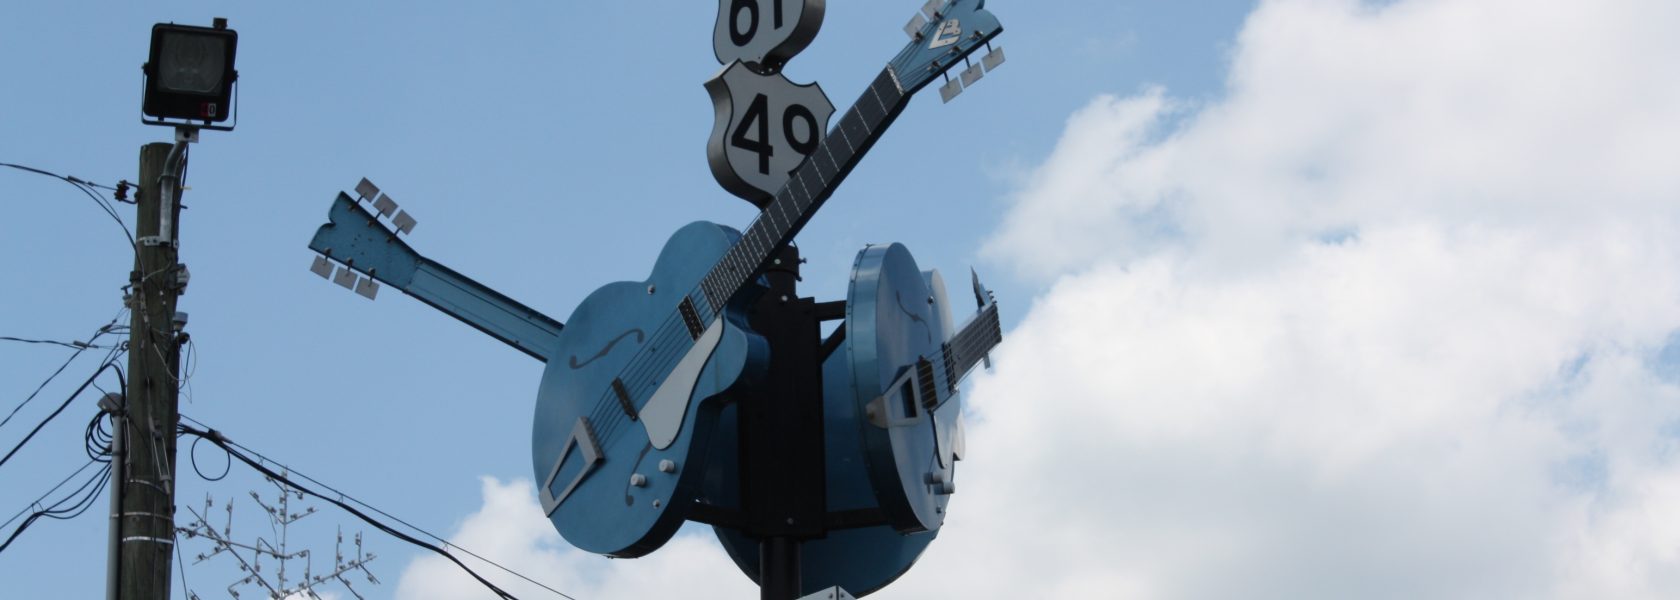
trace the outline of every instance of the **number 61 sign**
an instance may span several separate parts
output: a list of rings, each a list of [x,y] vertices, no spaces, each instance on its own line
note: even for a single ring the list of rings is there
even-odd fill
[[[811,43],[820,28],[825,10],[825,0],[720,0],[718,19],[714,31],[714,52],[720,63],[727,65],[738,60],[763,73],[773,73]]]

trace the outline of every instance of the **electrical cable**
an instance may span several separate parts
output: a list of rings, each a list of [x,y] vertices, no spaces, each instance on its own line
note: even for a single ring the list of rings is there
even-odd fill
[[[0,467],[2,467],[43,428],[66,409],[86,388],[93,384],[94,380],[110,368],[115,366],[115,358],[111,357],[103,364],[56,409],[36,426],[10,451],[4,457],[0,457]],[[113,351],[113,356],[121,352]]]
[[[180,378],[178,390],[188,404],[193,404],[193,396],[191,381],[196,371],[198,359],[198,354],[194,340],[191,336],[187,336],[181,364],[183,373]]]
[[[23,408],[33,400],[36,396],[74,361],[80,354],[83,350],[79,349],[74,353],[27,397],[8,414],[6,418],[0,421],[0,428],[2,428]]]
[[[432,551],[450,560],[499,597],[508,600],[518,599],[490,582],[442,548],[416,538],[397,530],[343,502],[315,491],[302,485],[246,456],[225,442],[221,434],[213,429],[205,431],[185,425],[180,425],[180,431],[207,440],[223,448],[232,457],[238,459],[267,477],[299,491],[331,503],[359,518],[370,525],[398,539]]]
[[[19,511],[2,523],[0,523],[0,529],[4,529],[26,513],[32,508],[37,506],[49,496],[58,490],[75,477],[99,461],[91,460],[82,465],[55,485],[42,495],[23,509]]]
[[[116,212],[114,208],[108,204],[97,194],[89,189],[101,187],[108,189],[117,190],[108,186],[100,186],[72,176],[65,176],[37,168],[8,163],[0,163],[0,167],[8,167],[49,177],[64,181],[90,197],[100,209],[114,219],[122,229],[129,242],[130,248],[137,245],[133,236],[127,225]]]
[[[91,460],[102,462],[110,462],[111,445],[114,441],[114,436],[112,432],[104,427],[110,414],[102,410],[88,424],[84,437],[85,452]]]
[[[347,500],[409,528],[446,546],[450,547],[568,600],[577,600],[571,596],[484,557],[347,494],[249,448],[227,439],[224,435],[203,423],[182,414],[181,419],[197,424],[202,430],[181,424],[178,431],[209,441],[227,451],[232,458],[236,458],[270,478],[340,507],[380,530],[409,543],[428,549],[447,558],[503,598],[514,597],[490,583],[450,553],[437,546],[414,538],[370,517],[343,502]],[[292,476],[306,480],[336,495],[336,499],[302,486],[264,466],[260,463],[270,463],[278,466]]]
[[[113,318],[111,322],[100,328],[89,338],[87,348],[78,347],[74,353],[56,370],[44,381],[23,401],[10,412],[0,423],[2,429],[23,408],[27,405],[86,349],[95,347],[104,348],[108,347],[91,345],[100,337],[117,329],[117,321],[126,309],[118,311],[117,316]],[[120,345],[108,348],[116,348]]]
[[[204,439],[200,437],[195,437],[189,449],[189,456],[191,464],[196,474],[201,478],[208,482],[216,482],[226,478],[231,468],[231,454],[227,455],[227,463],[222,474],[213,478],[205,475],[196,462],[196,449],[199,442]]]
[[[0,341],[8,341],[32,344],[56,345],[79,350],[89,348],[108,348],[105,346],[98,346],[78,341],[66,342],[54,340],[43,340],[19,338],[8,336],[0,336]]]
[[[68,496],[49,507],[36,511],[23,521],[0,546],[0,553],[4,552],[19,536],[41,517],[45,517],[60,520],[69,520],[78,517],[92,507],[109,480],[112,470],[111,465],[107,464],[96,475],[85,482]],[[31,506],[40,505],[39,501]]]
[[[264,461],[280,466],[293,476],[300,477],[328,490],[342,498],[366,508],[371,511],[414,530],[444,546],[450,547],[479,560],[489,564],[507,573],[569,600],[576,599],[549,586],[491,560],[468,549],[455,544],[446,539],[352,496],[296,470],[289,466],[269,458],[256,451],[225,438],[224,441]],[[207,430],[212,429],[201,422],[186,415],[180,415],[182,419],[190,421]]]

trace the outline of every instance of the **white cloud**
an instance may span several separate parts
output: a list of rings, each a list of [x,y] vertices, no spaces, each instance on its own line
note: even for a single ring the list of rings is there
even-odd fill
[[[535,488],[528,479],[504,483],[488,477],[483,479],[484,507],[465,519],[450,541],[567,594],[583,600],[609,598],[654,598],[737,599],[754,595],[756,590],[719,548],[708,530],[702,535],[679,535],[654,555],[636,560],[614,560],[578,551],[565,544],[536,503]],[[427,555],[409,564],[400,576],[394,597],[404,600],[453,600],[496,597],[441,556]],[[462,561],[504,590],[520,598],[556,598],[555,594],[464,555]]]
[[[1167,89],[1097,99],[1070,118],[1061,143],[1014,196],[1014,207],[985,252],[1048,286],[972,388],[969,457],[947,526],[920,564],[881,598],[1669,598],[1680,596],[1680,320],[1680,63],[1680,4],[1667,0],[1520,2],[1515,0],[1263,1],[1235,42],[1226,96],[1204,104],[1174,100]],[[708,537],[682,537],[647,559],[611,562],[571,552],[538,515],[529,484],[486,482],[486,508],[465,521],[458,541],[587,597],[750,597],[754,592]],[[404,572],[398,597],[468,597],[472,585],[427,558]]]
[[[1248,267],[1282,252],[1302,237],[1346,232],[1351,227],[1416,220],[1526,226],[1568,231],[1583,219],[1616,218],[1647,212],[1672,214],[1680,183],[1674,175],[1675,132],[1680,131],[1680,78],[1674,74],[1680,45],[1661,25],[1680,20],[1680,5],[1660,0],[1531,3],[1508,0],[1411,0],[1374,8],[1343,0],[1293,0],[1265,2],[1249,20],[1234,49],[1227,99],[1198,109],[1168,100],[1159,89],[1128,98],[1103,97],[1072,116],[1062,142],[1022,192],[1001,233],[987,246],[990,256],[1011,260],[1033,277],[1060,275],[1090,264],[1092,257],[1129,260],[1167,248],[1191,250],[1227,267]],[[1181,127],[1171,118],[1188,113]]]
[[[1016,196],[1014,209],[986,252],[1052,285],[999,352],[998,370],[975,384],[971,454],[946,534],[895,593],[1144,598],[1668,598],[1680,594],[1680,396],[1673,363],[1656,360],[1680,322],[1680,40],[1655,24],[1680,22],[1680,5],[1658,1],[1558,2],[1416,0],[1375,5],[1329,0],[1265,2],[1248,22],[1234,50],[1227,97],[1201,107],[1173,100],[1163,89],[1098,99],[1070,118],[1062,142]]]

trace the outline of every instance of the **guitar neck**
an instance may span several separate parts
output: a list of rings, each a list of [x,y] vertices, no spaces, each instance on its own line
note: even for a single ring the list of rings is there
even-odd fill
[[[953,390],[964,376],[1001,341],[1001,330],[996,303],[992,302],[949,341],[944,344],[944,357],[946,365],[946,385]]]
[[[764,268],[772,253],[797,234],[903,110],[909,99],[892,67],[883,70],[802,165],[793,172],[788,180],[738,241],[703,280],[701,290],[714,314],[753,277]]]
[[[443,265],[421,257],[411,280],[399,289],[441,311],[543,362],[547,362],[563,327],[561,323]]]
[[[340,192],[329,213],[329,222],[318,229],[309,246],[313,250],[373,279],[400,290],[453,317],[460,320],[533,357],[546,362],[563,325],[545,315],[416,252],[394,232],[380,225],[377,216],[364,210],[354,198]]]

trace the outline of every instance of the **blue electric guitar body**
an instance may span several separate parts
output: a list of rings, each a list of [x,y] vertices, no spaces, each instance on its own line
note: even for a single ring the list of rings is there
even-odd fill
[[[683,523],[685,512],[669,509],[673,502],[690,502],[701,475],[689,466],[688,447],[705,447],[719,408],[734,387],[750,382],[768,361],[764,340],[746,328],[737,304],[727,304],[721,315],[695,339],[686,324],[665,314],[699,286],[701,278],[740,237],[733,229],[702,221],[682,228],[668,241],[647,281],[610,283],[594,292],[577,307],[559,337],[540,384],[533,426],[533,462],[540,495],[549,518],[569,542],[583,550],[621,557],[640,556],[661,546]],[[655,394],[664,386],[676,401],[668,408],[652,402],[635,405],[625,398]],[[755,294],[736,294],[735,302],[749,302]]]
[[[533,465],[544,510],[561,534],[579,549],[619,557],[642,556],[665,543],[691,511],[705,467],[713,426],[731,391],[745,385],[767,364],[765,342],[744,327],[743,307],[756,296],[760,275],[777,249],[790,242],[903,111],[912,96],[989,42],[1002,28],[979,0],[946,0],[935,13],[937,20],[914,27],[912,42],[890,61],[762,209],[759,217],[740,235],[714,224],[692,224],[671,237],[648,281],[610,284],[591,295],[571,317],[548,356],[533,425]],[[924,530],[925,524],[894,524],[898,530]],[[982,64],[964,70],[970,80],[978,78]],[[1001,62],[1001,53],[981,61],[991,66]]]
[[[984,307],[959,333],[953,330],[950,303],[938,271],[922,271],[902,244],[866,247],[855,260],[848,299],[845,341],[823,364],[827,508],[832,512],[880,510],[888,524],[836,530],[801,544],[802,593],[812,593],[837,585],[858,596],[881,589],[909,570],[936,536],[954,488],[955,464],[961,456],[961,400],[956,383],[1001,340],[995,303],[976,287]],[[724,549],[744,572],[758,581],[760,543],[734,528],[713,527]],[[720,421],[712,461],[722,465],[736,461],[736,425],[729,411]],[[716,468],[706,486],[707,500],[729,506],[738,502],[732,471]],[[927,402],[923,401],[917,373],[924,362],[938,362]],[[899,403],[888,427],[885,419],[871,419],[869,411],[884,398]],[[897,394],[906,376],[919,383],[908,399]],[[922,505],[929,516],[926,523],[915,516]],[[938,484],[929,483],[929,474],[937,474]]]
[[[532,457],[542,508],[562,535],[580,549],[616,557],[640,557],[665,543],[685,519],[695,500],[713,429],[732,392],[752,383],[767,364],[767,343],[744,326],[743,309],[761,292],[760,275],[776,250],[791,241],[901,113],[912,96],[951,70],[967,65],[939,89],[947,101],[1004,60],[1001,49],[992,50],[976,65],[967,60],[1003,30],[981,0],[947,0],[928,3],[927,18],[919,17],[905,28],[913,39],[884,68],[762,208],[761,214],[743,233],[712,223],[693,223],[671,236],[647,281],[612,283],[596,291],[575,309],[567,326],[418,254],[349,196],[341,193],[309,247],[321,253],[313,270],[326,278],[340,264],[334,280],[371,298],[377,291],[376,280],[395,287],[546,363],[534,414]],[[897,531],[922,531],[938,525],[912,493],[898,493],[892,507],[882,506]],[[378,204],[391,201],[364,180],[379,215],[389,213]],[[897,443],[863,437],[866,448]]]

